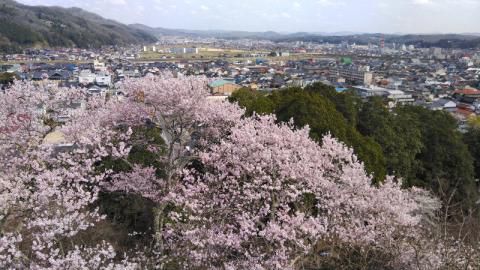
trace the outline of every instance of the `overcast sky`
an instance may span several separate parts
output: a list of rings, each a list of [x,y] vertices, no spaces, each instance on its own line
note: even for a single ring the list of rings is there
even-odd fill
[[[152,26],[171,28],[211,30],[217,29],[232,30],[296,32],[300,31],[315,32],[336,32],[343,31],[366,32],[401,33],[455,33],[480,32],[480,0],[20,0],[19,2],[32,5],[56,5],[68,7],[76,6],[98,14],[105,17],[125,23],[140,23]]]

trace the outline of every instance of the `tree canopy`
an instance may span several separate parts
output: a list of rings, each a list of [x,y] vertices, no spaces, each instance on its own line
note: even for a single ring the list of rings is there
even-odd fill
[[[266,95],[246,89],[242,89],[236,92],[230,97],[230,101],[237,102],[241,106],[245,108],[248,116],[254,112],[261,114],[275,113],[279,121],[288,122],[293,118],[294,124],[298,129],[308,125],[310,128],[310,134],[313,139],[319,142],[324,135],[330,134],[354,149],[355,152],[364,163],[368,172],[374,175],[376,182],[381,181],[386,176],[385,165],[385,161],[379,145],[370,138],[362,136],[355,128],[353,124],[356,120],[356,100],[350,96],[331,93],[331,89],[321,84],[317,84],[310,87],[306,90],[299,88],[290,88],[272,93],[271,95]],[[337,110],[337,107],[342,109],[342,111]]]
[[[386,101],[379,97],[371,98],[363,102],[350,91],[337,93],[334,88],[318,83],[304,88],[289,88],[268,94],[264,94],[246,89],[234,93],[230,99],[246,109],[247,115],[251,115],[255,112],[261,114],[275,113],[280,121],[287,122],[292,118],[297,128],[309,125],[311,138],[318,141],[328,133],[353,148],[360,160],[364,162],[367,172],[372,173],[376,182],[380,181],[388,174],[402,178],[405,187],[417,186],[431,190],[440,196],[462,205],[463,209],[471,209],[479,198],[475,181],[474,161],[470,152],[476,157],[475,134],[471,131],[472,137],[465,140],[474,149],[469,151],[458,130],[456,120],[447,113],[431,111],[417,106],[401,106],[391,110],[386,105]]]

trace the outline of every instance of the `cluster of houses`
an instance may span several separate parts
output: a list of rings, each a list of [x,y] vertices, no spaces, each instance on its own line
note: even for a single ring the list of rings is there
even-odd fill
[[[462,121],[472,115],[480,114],[479,98],[480,78],[480,50],[443,49],[435,48],[420,49],[409,46],[398,46],[394,44],[380,50],[378,46],[361,46],[345,44],[309,44],[301,42],[281,43],[243,40],[235,41],[226,41],[213,40],[209,45],[220,48],[243,49],[271,51],[271,54],[258,54],[256,58],[246,58],[226,57],[222,59],[189,59],[170,61],[150,61],[137,59],[138,54],[145,49],[141,47],[121,48],[107,47],[96,51],[76,49],[41,50],[27,50],[24,54],[9,55],[0,68],[0,73],[14,74],[17,79],[32,80],[40,84],[44,83],[65,86],[85,87],[92,93],[102,94],[115,89],[115,83],[129,77],[140,77],[150,74],[159,74],[166,71],[187,75],[199,75],[211,78],[210,88],[213,95],[227,96],[243,86],[256,90],[270,92],[293,86],[304,87],[317,81],[334,87],[340,92],[352,88],[360,97],[380,96],[389,100],[392,107],[401,104],[414,104],[428,107],[433,110],[445,110],[451,112]],[[197,53],[198,44],[192,44],[187,40],[166,40],[161,41],[166,48],[176,48],[174,53]],[[305,52],[312,52],[308,57],[295,57]],[[15,61],[9,63],[9,58],[20,57]]]
[[[47,48],[39,49],[33,48],[24,50],[23,53],[6,54],[2,55],[1,60],[5,62],[48,62],[52,61],[65,62],[86,62],[101,58],[110,59],[125,59],[130,60],[138,58],[138,46],[127,47],[106,46],[96,49],[65,48]]]
[[[114,83],[126,77],[139,77],[142,75],[135,66],[127,63],[107,64],[104,62],[95,60],[91,63],[78,64],[72,63],[53,63],[49,62],[42,63],[22,64],[0,65],[0,72],[12,74],[16,79],[23,80],[30,80],[40,84],[54,84],[65,87],[81,87],[86,88],[90,91],[95,92],[105,92],[114,87]]]
[[[449,112],[459,121],[461,130],[463,130],[466,126],[467,122],[470,117],[475,117],[480,114],[480,90],[473,88],[466,88],[464,89],[458,89],[454,91],[450,95],[437,99],[431,103],[423,104],[423,105],[432,110],[440,110]]]
[[[447,111],[457,118],[462,129],[469,117],[480,115],[480,50],[443,49],[437,48],[417,48],[400,44],[389,44],[383,48],[377,45],[333,44],[321,44],[298,42],[287,42],[277,43],[269,41],[243,39],[239,40],[223,40],[207,38],[172,38],[164,37],[154,47],[134,46],[126,48],[108,47],[97,49],[74,49],[70,48],[48,49],[30,49],[21,54],[3,55],[0,67],[0,74],[10,74],[18,79],[35,81],[36,84],[56,85],[68,87],[82,87],[92,94],[104,95],[109,92],[115,93],[116,83],[126,78],[142,77],[148,74],[160,74],[167,71],[177,74],[205,76],[211,79],[209,86],[213,98],[223,99],[240,88],[245,87],[264,92],[278,91],[291,86],[303,87],[318,82],[333,86],[338,92],[352,90],[362,98],[380,96],[388,100],[391,107],[401,104],[413,104],[435,110]],[[176,56],[180,54],[199,54],[198,48],[207,46],[217,49],[244,50],[250,52],[249,58],[242,57],[226,56],[222,59],[204,59],[200,58],[170,61],[151,61],[138,59],[142,51],[161,51],[160,47],[169,48],[163,52]],[[71,113],[85,105],[82,99],[68,104],[59,104],[54,110],[47,112],[52,120],[62,123],[68,120]],[[53,132],[45,138],[45,144],[55,144],[58,149],[71,146],[59,132]],[[308,53],[309,57],[296,57]]]

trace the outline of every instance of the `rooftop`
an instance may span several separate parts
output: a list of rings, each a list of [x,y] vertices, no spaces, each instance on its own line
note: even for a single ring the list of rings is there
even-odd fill
[[[208,85],[211,87],[219,87],[223,86],[227,84],[235,84],[234,82],[225,80],[217,80],[212,82]]]
[[[470,89],[460,89],[455,91],[454,94],[469,95],[480,95],[480,90],[479,90],[472,88]]]

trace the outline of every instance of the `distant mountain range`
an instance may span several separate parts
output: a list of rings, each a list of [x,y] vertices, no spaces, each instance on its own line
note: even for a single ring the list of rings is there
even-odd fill
[[[130,24],[129,26],[133,28],[138,29],[151,34],[157,37],[166,36],[195,37],[209,37],[229,39],[241,39],[245,38],[254,39],[279,40],[287,38],[299,38],[311,36],[345,36],[359,34],[354,32],[338,32],[330,33],[324,32],[310,33],[306,32],[286,33],[281,33],[272,31],[258,32],[240,31],[218,30],[198,30],[176,29],[171,29],[159,27],[152,27],[141,24]]]
[[[419,35],[389,34],[371,34],[348,32],[327,33],[323,32],[310,33],[306,32],[290,33],[280,33],[271,31],[263,32],[232,31],[216,30],[209,31],[201,30],[170,29],[136,24],[126,25],[77,8],[67,8],[23,5],[12,0],[0,0],[0,51],[7,52],[15,52],[27,47],[72,47],[89,48],[107,45],[145,44],[155,42],[160,36],[209,37],[228,39],[265,39],[277,42],[286,41],[327,42],[335,44],[346,42],[360,44],[379,44],[382,39],[389,43],[413,45],[420,47],[465,48],[480,48],[480,34],[476,33],[460,34],[441,34]]]
[[[284,34],[279,33],[271,31],[263,32],[234,31],[220,30],[198,30],[176,29],[170,29],[159,27],[151,27],[141,24],[130,24],[129,26],[133,28],[138,29],[156,36],[158,37],[163,36],[169,36],[192,37],[209,37],[229,39],[234,39],[251,38],[256,39],[260,38],[267,39],[275,39],[280,38],[284,36]]]
[[[43,6],[28,6],[9,0],[0,0],[0,51],[15,51],[23,47],[56,47],[79,47],[83,48],[94,47],[98,47],[104,45],[122,45],[138,43],[155,42],[156,38],[148,33],[111,20],[105,19],[98,15],[76,8],[47,7]]]
[[[392,43],[412,45],[419,47],[465,48],[480,48],[480,34],[476,33],[456,34],[415,34],[385,34],[377,33],[371,34],[367,33],[339,32],[334,33],[320,32],[315,33],[301,32],[285,34],[271,31],[263,32],[230,31],[216,30],[209,31],[203,30],[195,30],[156,28],[140,24],[131,24],[130,27],[141,30],[157,37],[166,36],[199,37],[210,37],[230,39],[240,39],[244,38],[255,39],[264,39],[277,42],[286,41],[326,42],[334,44],[338,44],[346,41],[350,43],[363,44],[365,45],[370,43],[378,45],[383,38],[388,43]]]

